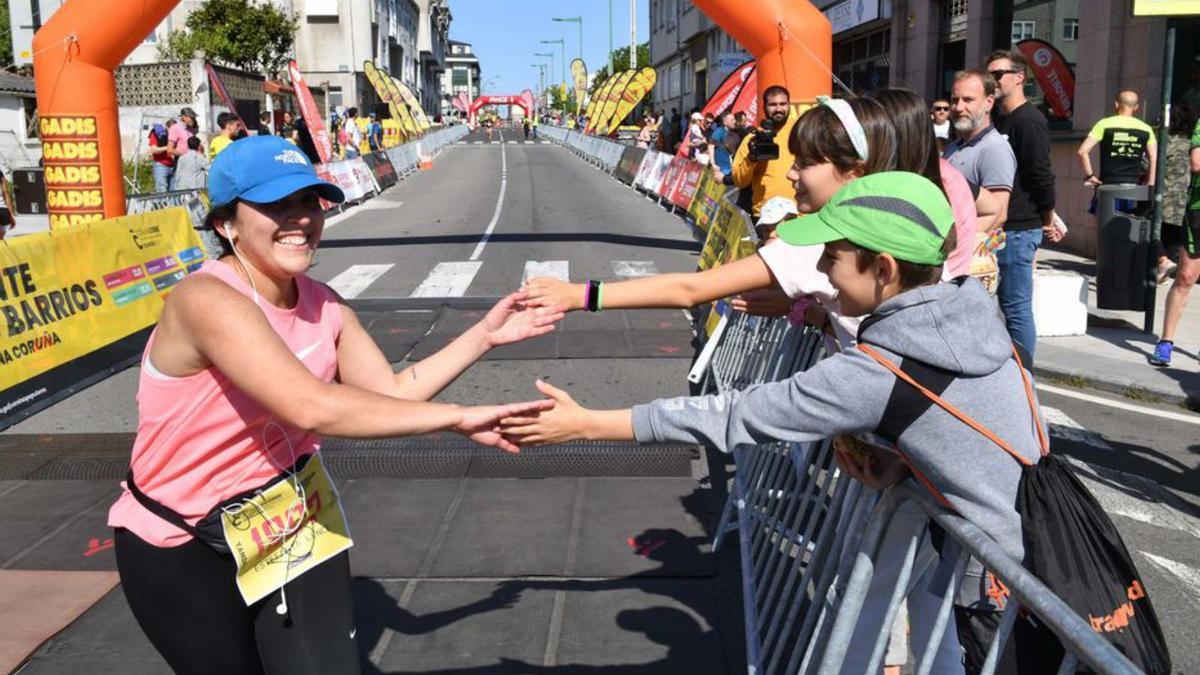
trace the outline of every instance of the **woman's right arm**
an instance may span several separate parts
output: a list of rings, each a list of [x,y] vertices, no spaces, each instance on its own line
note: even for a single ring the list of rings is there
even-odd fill
[[[771,286],[774,282],[768,267],[758,255],[750,255],[722,266],[699,272],[666,274],[615,282],[604,282],[602,292],[602,309],[653,308],[687,308],[740,293]],[[554,278],[540,277],[528,281],[524,288],[528,295],[527,304],[534,306],[563,306],[572,311],[584,309],[585,284],[570,283]]]
[[[178,286],[167,302],[152,354],[156,366],[170,376],[180,371],[197,372],[212,364],[236,386],[286,424],[320,435],[369,438],[413,435],[451,429],[467,435],[477,442],[512,451],[517,449],[493,431],[500,417],[511,415],[513,409],[541,410],[550,405],[545,402],[475,407],[403,400],[347,385],[324,382],[313,375],[272,329],[261,310],[244,296],[219,280],[197,276]]]

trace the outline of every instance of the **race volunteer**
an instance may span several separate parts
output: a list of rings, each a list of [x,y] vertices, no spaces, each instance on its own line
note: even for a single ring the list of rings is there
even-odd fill
[[[320,180],[306,157],[284,138],[263,135],[233,143],[214,161],[208,189],[213,208],[206,221],[221,237],[225,255],[202,266],[170,294],[143,356],[137,399],[139,423],[126,487],[109,512],[121,585],[137,622],[176,673],[358,673],[359,664],[347,549],[351,544],[340,503],[319,460],[321,436],[394,437],[451,429],[480,444],[516,451],[493,429],[503,416],[546,408],[545,402],[473,407],[427,402],[491,347],[546,333],[562,313],[524,308],[520,293],[504,298],[481,321],[435,355],[397,374],[344,301],[329,287],[306,276],[325,224],[319,198],[338,203],[345,198],[340,188]]]
[[[794,158],[788,148],[788,140],[797,117],[790,112],[790,94],[786,88],[776,85],[768,88],[763,95],[765,122],[760,128],[749,131],[736,152],[732,165],[732,182],[736,187],[752,189],[752,212],[756,220],[765,202],[775,196],[795,197],[795,190],[786,175],[792,168]],[[761,151],[768,149],[772,142],[776,149],[774,158]]]

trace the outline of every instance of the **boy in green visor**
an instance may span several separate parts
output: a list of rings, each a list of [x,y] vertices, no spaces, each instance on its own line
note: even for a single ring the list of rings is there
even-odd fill
[[[844,314],[865,317],[858,332],[859,347],[830,357],[788,379],[716,395],[662,399],[628,409],[603,411],[584,409],[565,392],[539,381],[538,389],[557,403],[552,410],[502,421],[505,434],[523,444],[554,443],[577,439],[635,440],[641,443],[698,443],[729,452],[740,445],[786,442],[809,442],[844,434],[861,436],[878,449],[867,452],[837,451],[842,471],[879,490],[913,475],[945,504],[979,526],[1017,560],[1023,559],[1021,519],[1014,507],[1022,466],[985,436],[944,411],[899,376],[903,373],[984,426],[1032,464],[1040,458],[1046,431],[1030,381],[992,298],[970,276],[939,284],[944,260],[954,248],[954,216],[941,190],[919,174],[888,172],[865,176],[842,188],[817,214],[780,224],[778,237],[794,245],[826,245],[818,268],[828,276]],[[938,559],[926,537],[908,598],[914,648],[925,645],[938,601],[924,592]],[[958,603],[990,622],[996,609],[989,598],[990,577],[977,568],[969,569]],[[884,619],[880,608],[874,624],[869,600],[842,672],[864,672],[850,662],[867,656]],[[950,630],[938,649],[933,672],[963,672],[957,641]],[[922,515],[915,513],[895,521],[884,539],[882,561],[888,559],[889,541],[908,541],[898,530],[928,527]],[[977,624],[977,617],[959,612],[960,630]]]

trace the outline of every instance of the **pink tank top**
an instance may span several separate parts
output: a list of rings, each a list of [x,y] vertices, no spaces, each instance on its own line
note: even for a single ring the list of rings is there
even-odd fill
[[[944,264],[943,281],[969,273],[972,255],[978,244],[977,218],[974,198],[969,184],[960,172],[944,159],[939,159],[943,188],[947,195],[955,220],[955,230],[957,237],[957,245]]]
[[[148,496],[181,514],[187,521],[194,524],[222,500],[263,485],[304,456],[316,452],[321,438],[301,431],[273,418],[267,409],[233,386],[226,376],[213,367],[187,377],[169,377],[158,372],[148,358],[156,335],[152,333],[144,353],[137,397],[139,418],[137,432],[130,465],[139,488]],[[315,376],[329,383],[337,374],[337,343],[342,326],[341,309],[332,291],[323,284],[301,275],[297,280],[299,300],[293,309],[282,309],[263,301],[260,305],[270,325]],[[125,489],[109,511],[108,525],[126,528],[150,544],[163,547],[182,545],[193,537],[148,511]],[[232,267],[209,260],[195,273],[215,276],[250,298],[252,291]],[[236,337],[228,347],[237,348]]]

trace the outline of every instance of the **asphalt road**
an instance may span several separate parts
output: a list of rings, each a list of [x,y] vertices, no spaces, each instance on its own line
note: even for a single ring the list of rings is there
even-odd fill
[[[363,206],[331,219],[312,274],[352,298],[385,298],[498,296],[516,289],[527,274],[611,280],[625,276],[695,269],[696,246],[692,232],[679,218],[549,142],[526,141],[519,130],[503,129],[488,137],[477,131],[440,154],[433,170],[423,171]],[[1193,638],[1200,626],[1200,464],[1200,415],[1177,408],[1147,404],[1043,382],[1038,393],[1051,421],[1055,449],[1079,460],[1082,474],[1116,522],[1143,574],[1170,642],[1178,673],[1200,672],[1200,647]],[[468,403],[533,397],[532,380],[545,376],[570,389],[585,406],[616,406],[686,392],[687,359],[668,354],[658,358],[588,359],[519,358],[481,363],[445,392],[443,399]],[[8,433],[130,432],[136,428],[133,400],[137,370],[128,370],[10,429]],[[677,311],[646,313],[647,321],[682,321]],[[577,328],[603,317],[573,316],[568,319]]]

